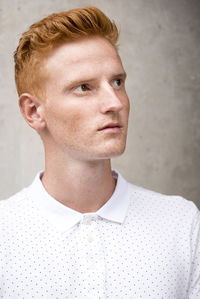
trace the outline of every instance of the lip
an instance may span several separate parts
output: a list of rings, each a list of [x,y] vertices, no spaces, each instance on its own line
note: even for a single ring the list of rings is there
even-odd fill
[[[118,123],[109,123],[105,125],[101,128],[97,130],[100,131],[113,133],[118,132],[121,130],[122,126]]]

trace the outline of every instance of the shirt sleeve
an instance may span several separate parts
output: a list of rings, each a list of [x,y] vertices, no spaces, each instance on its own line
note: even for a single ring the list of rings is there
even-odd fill
[[[198,211],[195,216],[191,232],[191,270],[189,283],[187,299],[200,299],[200,212]]]

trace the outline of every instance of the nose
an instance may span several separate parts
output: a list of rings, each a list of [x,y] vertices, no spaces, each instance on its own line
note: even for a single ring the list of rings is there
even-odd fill
[[[118,112],[122,110],[123,108],[122,100],[123,94],[122,96],[122,91],[118,91],[114,90],[114,88],[108,84],[102,88],[100,95],[100,101],[101,113],[116,112]]]

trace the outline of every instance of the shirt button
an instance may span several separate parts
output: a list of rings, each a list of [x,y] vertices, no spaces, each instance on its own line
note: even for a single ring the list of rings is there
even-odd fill
[[[85,220],[85,224],[90,225],[91,223],[91,218],[88,218]]]
[[[91,270],[95,270],[96,269],[96,265],[93,263],[89,265],[88,264],[88,269]]]
[[[90,243],[94,241],[94,239],[92,235],[88,235],[88,239],[87,237],[88,241],[89,243],[90,241]]]

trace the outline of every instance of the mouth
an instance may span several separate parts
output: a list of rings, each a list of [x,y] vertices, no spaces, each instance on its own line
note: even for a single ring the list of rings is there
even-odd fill
[[[115,133],[120,132],[120,131],[122,127],[119,123],[111,123],[107,124],[101,128],[97,130],[99,131],[106,132]]]

